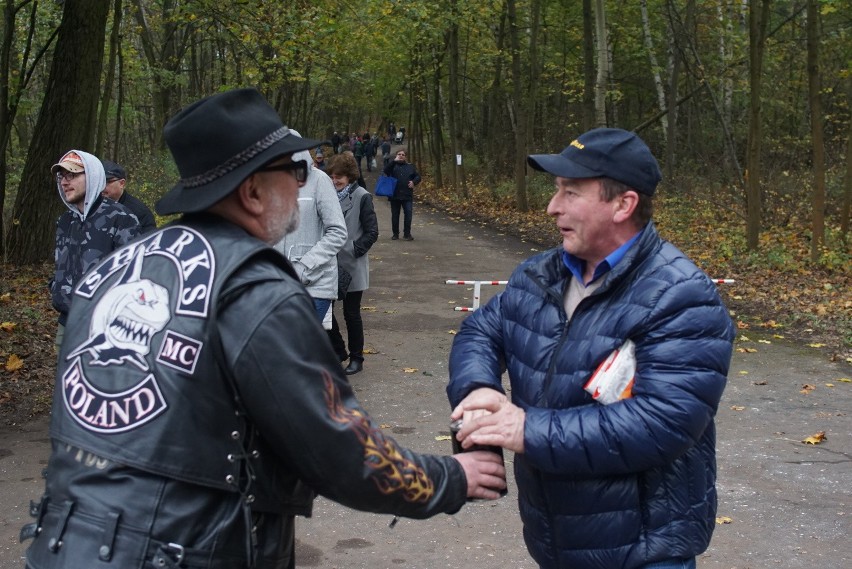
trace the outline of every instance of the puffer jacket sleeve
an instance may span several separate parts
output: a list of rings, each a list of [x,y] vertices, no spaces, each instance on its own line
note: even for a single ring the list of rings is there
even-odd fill
[[[466,318],[454,339],[449,361],[449,372],[450,380],[446,389],[451,408],[455,407],[472,391],[478,388],[487,387],[502,392],[501,376],[505,368],[503,356],[503,341],[501,307],[502,294],[498,294],[484,306]]]
[[[403,447],[383,432],[357,400],[327,339],[326,333],[316,320],[312,303],[301,286],[273,281],[247,288],[220,314],[220,329],[226,357],[251,420],[282,464],[318,493],[342,504],[360,510],[423,518],[444,512],[453,514],[466,502],[467,483],[461,465],[449,456],[421,455]]]

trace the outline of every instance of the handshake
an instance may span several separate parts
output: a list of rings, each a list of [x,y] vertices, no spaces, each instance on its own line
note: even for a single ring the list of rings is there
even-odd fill
[[[489,388],[479,388],[467,395],[452,412],[451,435],[453,440],[454,458],[459,461],[464,469],[468,484],[468,499],[495,499],[506,494],[506,475],[503,454],[503,449],[511,450],[517,453],[523,453],[523,435],[525,414],[523,410],[511,403],[503,393]]]

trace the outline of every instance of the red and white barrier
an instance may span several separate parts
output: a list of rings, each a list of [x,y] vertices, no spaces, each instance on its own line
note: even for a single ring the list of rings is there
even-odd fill
[[[446,280],[444,284],[461,285],[474,285],[474,293],[472,307],[462,307],[458,306],[454,307],[454,311],[467,312],[471,312],[476,310],[480,307],[481,291],[481,287],[484,285],[494,286],[499,285],[504,285],[509,282],[505,280],[491,280],[487,281],[471,280]]]

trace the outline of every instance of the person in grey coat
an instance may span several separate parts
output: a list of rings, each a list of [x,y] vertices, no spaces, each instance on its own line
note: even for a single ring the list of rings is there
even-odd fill
[[[358,182],[359,173],[356,161],[348,152],[331,157],[327,170],[334,184],[347,227],[348,240],[338,254],[338,270],[351,275],[351,281],[346,290],[339,290],[339,296],[343,301],[343,313],[346,324],[349,348],[348,354],[337,321],[332,312],[332,327],[329,333],[330,340],[341,361],[350,360],[345,370],[346,375],[352,375],[361,371],[363,367],[364,330],[361,315],[361,303],[363,292],[369,288],[369,261],[367,253],[379,236],[377,217],[373,206],[372,197]]]
[[[337,297],[338,287],[337,254],[347,240],[347,230],[336,192],[328,175],[311,165],[306,183],[300,188],[298,200],[300,221],[297,229],[283,238],[274,247],[290,261],[314,302],[317,314],[326,329],[330,328],[330,322],[326,318],[333,300]],[[310,164],[314,163],[308,150],[293,154],[293,162],[303,160]]]

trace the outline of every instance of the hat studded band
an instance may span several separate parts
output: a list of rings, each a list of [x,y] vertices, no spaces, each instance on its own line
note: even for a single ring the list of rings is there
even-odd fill
[[[290,134],[290,130],[285,125],[234,156],[222,164],[201,174],[180,180],[184,188],[193,188],[207,184],[225,175],[246,163],[254,157]]]

